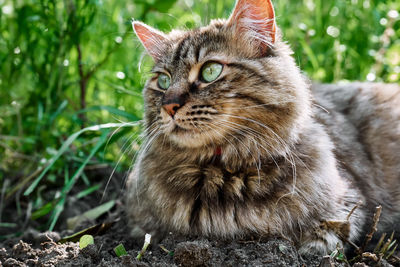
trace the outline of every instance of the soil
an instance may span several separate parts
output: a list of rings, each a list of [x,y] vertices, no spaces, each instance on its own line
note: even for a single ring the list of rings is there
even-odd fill
[[[336,261],[332,258],[313,255],[305,257],[300,256],[295,248],[289,241],[278,238],[272,238],[265,240],[240,240],[232,241],[214,240],[192,237],[182,237],[171,233],[157,245],[148,248],[139,262],[136,258],[142,248],[144,240],[134,240],[128,237],[129,233],[125,219],[121,218],[102,234],[94,237],[94,243],[80,250],[78,242],[57,243],[62,235],[69,234],[68,232],[62,233],[53,232],[39,233],[31,231],[26,234],[20,239],[10,239],[0,244],[0,266],[115,266],[241,266],[350,266],[343,262]],[[358,267],[367,266],[394,266],[383,260],[378,263],[370,259],[364,259],[362,263],[357,263],[353,265]],[[123,244],[127,252],[125,256],[117,257],[113,249],[120,244]]]
[[[95,236],[93,244],[81,250],[78,243],[70,242],[63,244],[57,243],[60,239],[60,234],[54,232],[27,234],[21,240],[11,239],[3,243],[0,249],[0,262],[5,266],[318,266],[321,260],[319,257],[301,258],[290,242],[279,238],[272,238],[268,240],[256,241],[230,241],[199,239],[192,237],[180,237],[171,233],[157,245],[149,247],[140,261],[136,258],[143,245],[143,241],[137,241],[127,238],[129,231],[126,227],[125,219],[119,219],[104,235]],[[122,242],[129,255],[117,257],[113,249]]]
[[[94,221],[81,223],[75,231],[66,230],[66,218],[80,214],[89,209],[99,205],[99,195],[94,194],[86,199],[70,200],[72,205],[67,205],[57,227],[58,232],[48,232],[40,233],[32,228],[24,229],[22,237],[13,238],[0,242],[0,266],[154,266],[290,266],[351,266],[344,262],[327,256],[309,255],[305,257],[299,255],[295,247],[289,241],[276,237],[260,240],[214,240],[195,237],[184,237],[171,233],[157,244],[151,244],[140,260],[136,258],[143,246],[144,240],[135,240],[129,237],[129,229],[124,215],[122,202],[118,200],[112,211]],[[79,231],[79,230],[91,228],[85,232],[94,236],[94,243],[80,250],[79,242],[71,242],[61,243],[63,238]],[[382,259],[377,261],[370,257],[363,257],[359,263],[352,264],[357,267],[373,266],[394,266]],[[111,184],[107,192],[119,192],[123,183],[123,176],[117,176]],[[128,255],[118,257],[114,252],[114,248],[122,243]],[[103,202],[109,199],[121,198],[121,194],[114,195],[109,193]],[[10,210],[5,212],[11,214]]]

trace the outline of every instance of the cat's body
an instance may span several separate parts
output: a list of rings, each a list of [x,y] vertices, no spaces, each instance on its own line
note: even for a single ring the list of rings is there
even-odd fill
[[[127,211],[136,236],[147,232],[158,235],[170,231],[188,234],[230,238],[259,235],[282,235],[292,240],[305,252],[311,249],[325,253],[335,248],[337,243],[346,239],[355,241],[370,222],[371,214],[377,204],[383,205],[383,226],[393,229],[393,223],[400,220],[400,87],[393,85],[373,85],[365,84],[351,85],[344,89],[336,86],[314,86],[312,91],[292,59],[290,49],[276,34],[272,4],[266,0],[239,0],[229,21],[218,20],[205,27],[189,32],[176,31],[165,35],[138,22],[134,22],[135,31],[155,61],[155,77],[148,81],[144,93],[146,112],[147,139],[128,182],[127,197]],[[360,201],[364,202],[349,216],[350,212]]]

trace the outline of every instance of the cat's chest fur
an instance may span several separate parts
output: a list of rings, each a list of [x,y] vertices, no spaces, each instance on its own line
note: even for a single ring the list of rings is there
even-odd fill
[[[164,149],[160,150],[157,142],[142,160],[138,175],[142,177],[142,181],[139,185],[139,190],[145,190],[151,208],[158,220],[170,230],[188,234],[195,234],[211,236],[219,236],[228,238],[251,235],[257,233],[262,235],[277,234],[285,236],[299,243],[311,237],[302,234],[303,228],[318,228],[323,221],[336,220],[343,221],[357,202],[364,199],[355,188],[340,178],[331,149],[332,145],[328,136],[320,125],[312,122],[300,137],[299,142],[291,148],[290,155],[254,160],[257,156],[257,152],[237,162],[224,162],[224,151],[233,151],[228,148],[222,149],[222,155],[213,155],[200,159],[191,155],[182,155],[182,151],[163,143]],[[357,211],[352,218],[357,219],[364,216]],[[142,199],[133,205],[143,205]],[[354,235],[358,231],[356,227],[351,234]],[[333,238],[330,242],[337,242],[338,238]]]

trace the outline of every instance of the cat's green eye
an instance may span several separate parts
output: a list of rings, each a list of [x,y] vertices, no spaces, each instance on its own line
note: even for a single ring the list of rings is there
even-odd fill
[[[160,88],[165,90],[169,88],[170,84],[170,78],[167,74],[161,73],[158,77],[158,85]]]
[[[221,73],[223,68],[223,65],[219,63],[215,62],[209,62],[205,64],[204,64],[201,70],[201,79],[206,82],[211,82],[217,79]]]

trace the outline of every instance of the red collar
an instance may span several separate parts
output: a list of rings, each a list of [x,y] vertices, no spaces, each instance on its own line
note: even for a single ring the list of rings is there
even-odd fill
[[[217,147],[215,150],[214,155],[219,156],[223,155],[222,154],[222,148],[221,147]]]

